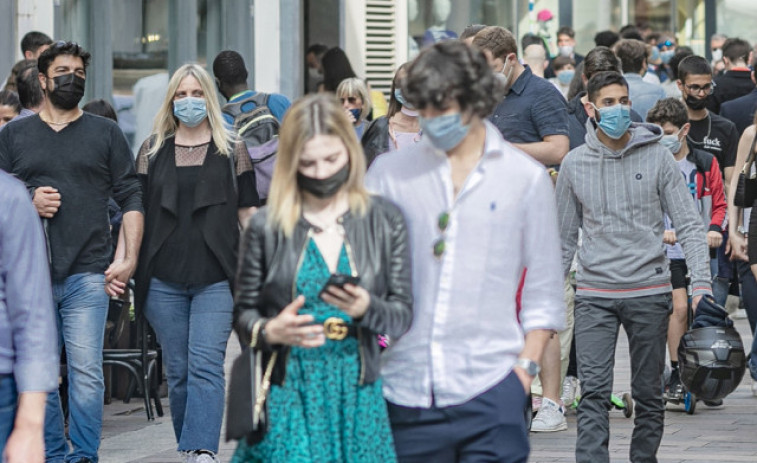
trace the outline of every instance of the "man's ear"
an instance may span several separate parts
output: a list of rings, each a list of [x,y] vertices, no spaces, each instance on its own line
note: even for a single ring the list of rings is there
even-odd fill
[[[47,80],[45,75],[44,74],[40,72],[39,74],[38,72],[38,76],[42,90],[46,90],[47,89],[46,80]]]

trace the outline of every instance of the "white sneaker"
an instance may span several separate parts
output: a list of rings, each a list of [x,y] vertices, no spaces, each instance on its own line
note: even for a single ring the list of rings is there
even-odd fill
[[[187,463],[220,463],[218,459],[216,458],[214,454],[208,453],[203,453],[191,452],[188,458]]]
[[[752,396],[757,397],[757,382],[756,380],[752,380],[751,387]]]
[[[533,421],[530,430],[533,432],[554,432],[567,430],[567,421],[559,405],[555,402],[547,398],[543,398],[540,409]]]
[[[739,308],[732,313],[731,312],[730,318],[734,320],[745,319],[747,318],[747,314],[746,310],[742,308]]]
[[[563,382],[562,386],[562,390],[561,399],[564,407],[571,407],[575,401],[578,390],[579,381],[576,377],[572,376],[566,376]]]

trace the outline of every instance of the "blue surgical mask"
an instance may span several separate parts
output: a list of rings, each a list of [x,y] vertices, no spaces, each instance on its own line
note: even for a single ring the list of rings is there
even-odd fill
[[[679,137],[681,130],[680,130],[675,134],[664,135],[661,139],[660,143],[667,148],[674,154],[677,154],[681,149],[682,143]]]
[[[651,56],[649,57],[649,61],[653,63],[658,61],[660,58],[660,50],[655,46],[654,45],[651,49]]]
[[[558,82],[563,85],[569,85],[572,80],[574,76],[575,72],[574,70],[563,70],[559,72],[558,71],[557,76]]]
[[[354,108],[356,109],[350,109],[350,113],[352,114],[356,121],[360,121],[361,112],[362,110],[358,108]]]
[[[667,51],[662,51],[660,55],[663,64],[668,64],[672,58],[675,54],[675,50],[665,50]]]
[[[419,121],[421,129],[424,135],[428,137],[433,145],[437,148],[446,152],[451,150],[460,144],[469,132],[470,125],[463,125],[460,113],[444,115],[429,118],[425,118],[421,117]]]
[[[395,98],[402,106],[411,110],[415,109],[413,106],[408,103],[407,102],[404,98],[400,89],[399,88],[395,88],[394,93]]]
[[[617,104],[613,106],[598,108],[592,104],[599,116],[598,120],[595,113],[595,119],[600,129],[609,137],[615,140],[620,139],[626,132],[631,125],[630,106],[628,105]]]
[[[194,127],[200,124],[207,116],[206,102],[204,98],[192,97],[189,96],[173,101],[173,112],[175,117],[176,117],[188,127]]]

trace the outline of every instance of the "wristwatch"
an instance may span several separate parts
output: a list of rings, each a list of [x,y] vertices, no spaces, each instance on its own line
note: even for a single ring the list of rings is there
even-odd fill
[[[529,359],[525,358],[518,358],[516,365],[521,368],[530,376],[534,377],[538,375],[542,368],[535,362]]]

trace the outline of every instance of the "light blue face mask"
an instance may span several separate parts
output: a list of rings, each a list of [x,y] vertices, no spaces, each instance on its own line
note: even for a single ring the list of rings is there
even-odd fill
[[[651,56],[649,57],[649,61],[653,63],[658,61],[660,58],[660,51],[657,46],[653,46],[651,50]]]
[[[677,154],[681,150],[682,144],[681,140],[679,138],[680,133],[681,129],[675,134],[664,135],[660,140],[660,143],[667,148],[674,154]]]
[[[666,50],[661,52],[660,56],[663,64],[668,64],[672,58],[675,54],[675,50]]]
[[[469,132],[470,125],[463,125],[460,113],[444,115],[429,118],[420,118],[419,123],[424,135],[428,137],[433,145],[437,148],[446,152],[451,150],[460,144]]]
[[[400,89],[399,88],[395,88],[394,93],[395,99],[404,107],[408,109],[413,110],[415,109],[412,105],[408,104],[406,100],[404,98]]]
[[[617,104],[613,106],[598,108],[593,104],[595,111],[599,114],[598,120],[595,113],[595,118],[600,129],[609,137],[615,140],[620,139],[626,132],[631,125],[630,106],[628,105]]]
[[[557,73],[557,78],[560,84],[565,85],[569,85],[573,78],[575,74],[575,70],[563,70]]]
[[[189,96],[173,101],[173,112],[176,117],[188,127],[194,127],[200,124],[207,116],[206,102],[204,98],[192,97]]]

